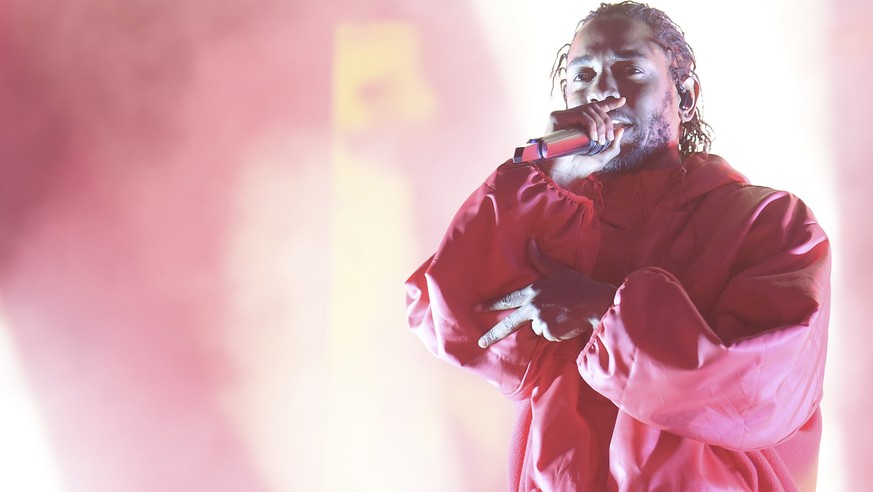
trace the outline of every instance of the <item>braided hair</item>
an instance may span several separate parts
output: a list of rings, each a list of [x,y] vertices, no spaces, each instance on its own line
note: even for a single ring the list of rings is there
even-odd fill
[[[683,30],[662,11],[634,1],[623,1],[615,4],[602,3],[599,7],[578,23],[573,37],[590,21],[601,16],[619,15],[644,22],[653,30],[656,43],[666,52],[670,63],[669,72],[678,89],[688,77],[698,78],[695,72],[696,62],[693,50],[686,40]],[[702,120],[701,109],[697,108],[692,118],[688,121],[681,124],[681,133],[679,141],[679,151],[683,158],[695,152],[709,152],[713,137],[712,127]],[[566,44],[559,49],[551,72],[553,92],[556,84],[559,86],[566,105],[567,67],[570,44]]]

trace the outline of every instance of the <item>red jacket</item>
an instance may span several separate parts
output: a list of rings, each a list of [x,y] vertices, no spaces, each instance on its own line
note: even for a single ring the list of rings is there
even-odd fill
[[[490,380],[508,397],[518,401],[520,410],[511,456],[511,489],[520,491],[687,490],[811,490],[814,486],[821,426],[819,415],[826,347],[830,269],[828,240],[808,208],[792,194],[750,185],[717,156],[696,153],[676,169],[638,172],[577,182],[571,190],[560,188],[534,166],[503,164],[460,208],[435,255],[423,264],[407,281],[409,325],[433,354]],[[479,312],[474,306],[530,284],[540,276],[527,259],[528,238],[535,238],[541,252],[598,280],[619,286],[614,303],[591,334],[554,344],[525,328],[485,350],[478,347],[477,340],[507,313]]]

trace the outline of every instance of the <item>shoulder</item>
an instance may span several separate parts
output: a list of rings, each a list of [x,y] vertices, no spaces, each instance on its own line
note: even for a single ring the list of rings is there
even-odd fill
[[[821,244],[826,246],[828,242],[826,235],[818,223],[811,209],[798,197],[790,192],[751,184],[717,156],[706,156],[689,169],[689,178],[693,178],[696,173],[712,184],[698,195],[699,200],[694,208],[693,214],[701,233],[712,241],[736,245],[739,258],[758,258],[767,257],[781,251],[792,250],[803,245]]]
[[[712,154],[697,153],[686,159],[685,165],[688,169],[690,187],[708,206],[721,210],[723,214],[734,215],[748,213],[758,215],[766,210],[772,213],[803,214],[813,214],[802,200],[790,192],[753,184],[744,176],[733,168],[722,157]]]

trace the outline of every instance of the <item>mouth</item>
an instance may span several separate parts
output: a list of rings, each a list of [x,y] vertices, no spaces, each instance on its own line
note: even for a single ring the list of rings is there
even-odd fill
[[[616,131],[620,129],[624,129],[627,131],[630,127],[634,126],[630,123],[619,121],[614,120],[613,119],[612,124],[614,131]]]
[[[612,124],[615,129],[622,128],[626,128],[634,125],[630,121],[630,119],[625,117],[621,115],[610,115],[611,117]]]

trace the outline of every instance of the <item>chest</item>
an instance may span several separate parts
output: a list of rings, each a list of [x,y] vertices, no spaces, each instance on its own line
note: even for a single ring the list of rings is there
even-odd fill
[[[679,209],[654,210],[648,213],[624,214],[617,221],[615,215],[602,214],[597,223],[599,240],[592,276],[596,280],[619,286],[630,273],[644,267],[656,267],[667,271],[679,280],[694,303],[703,313],[714,303],[732,276],[732,270],[746,235],[748,216],[735,208],[705,200],[689,202]]]

